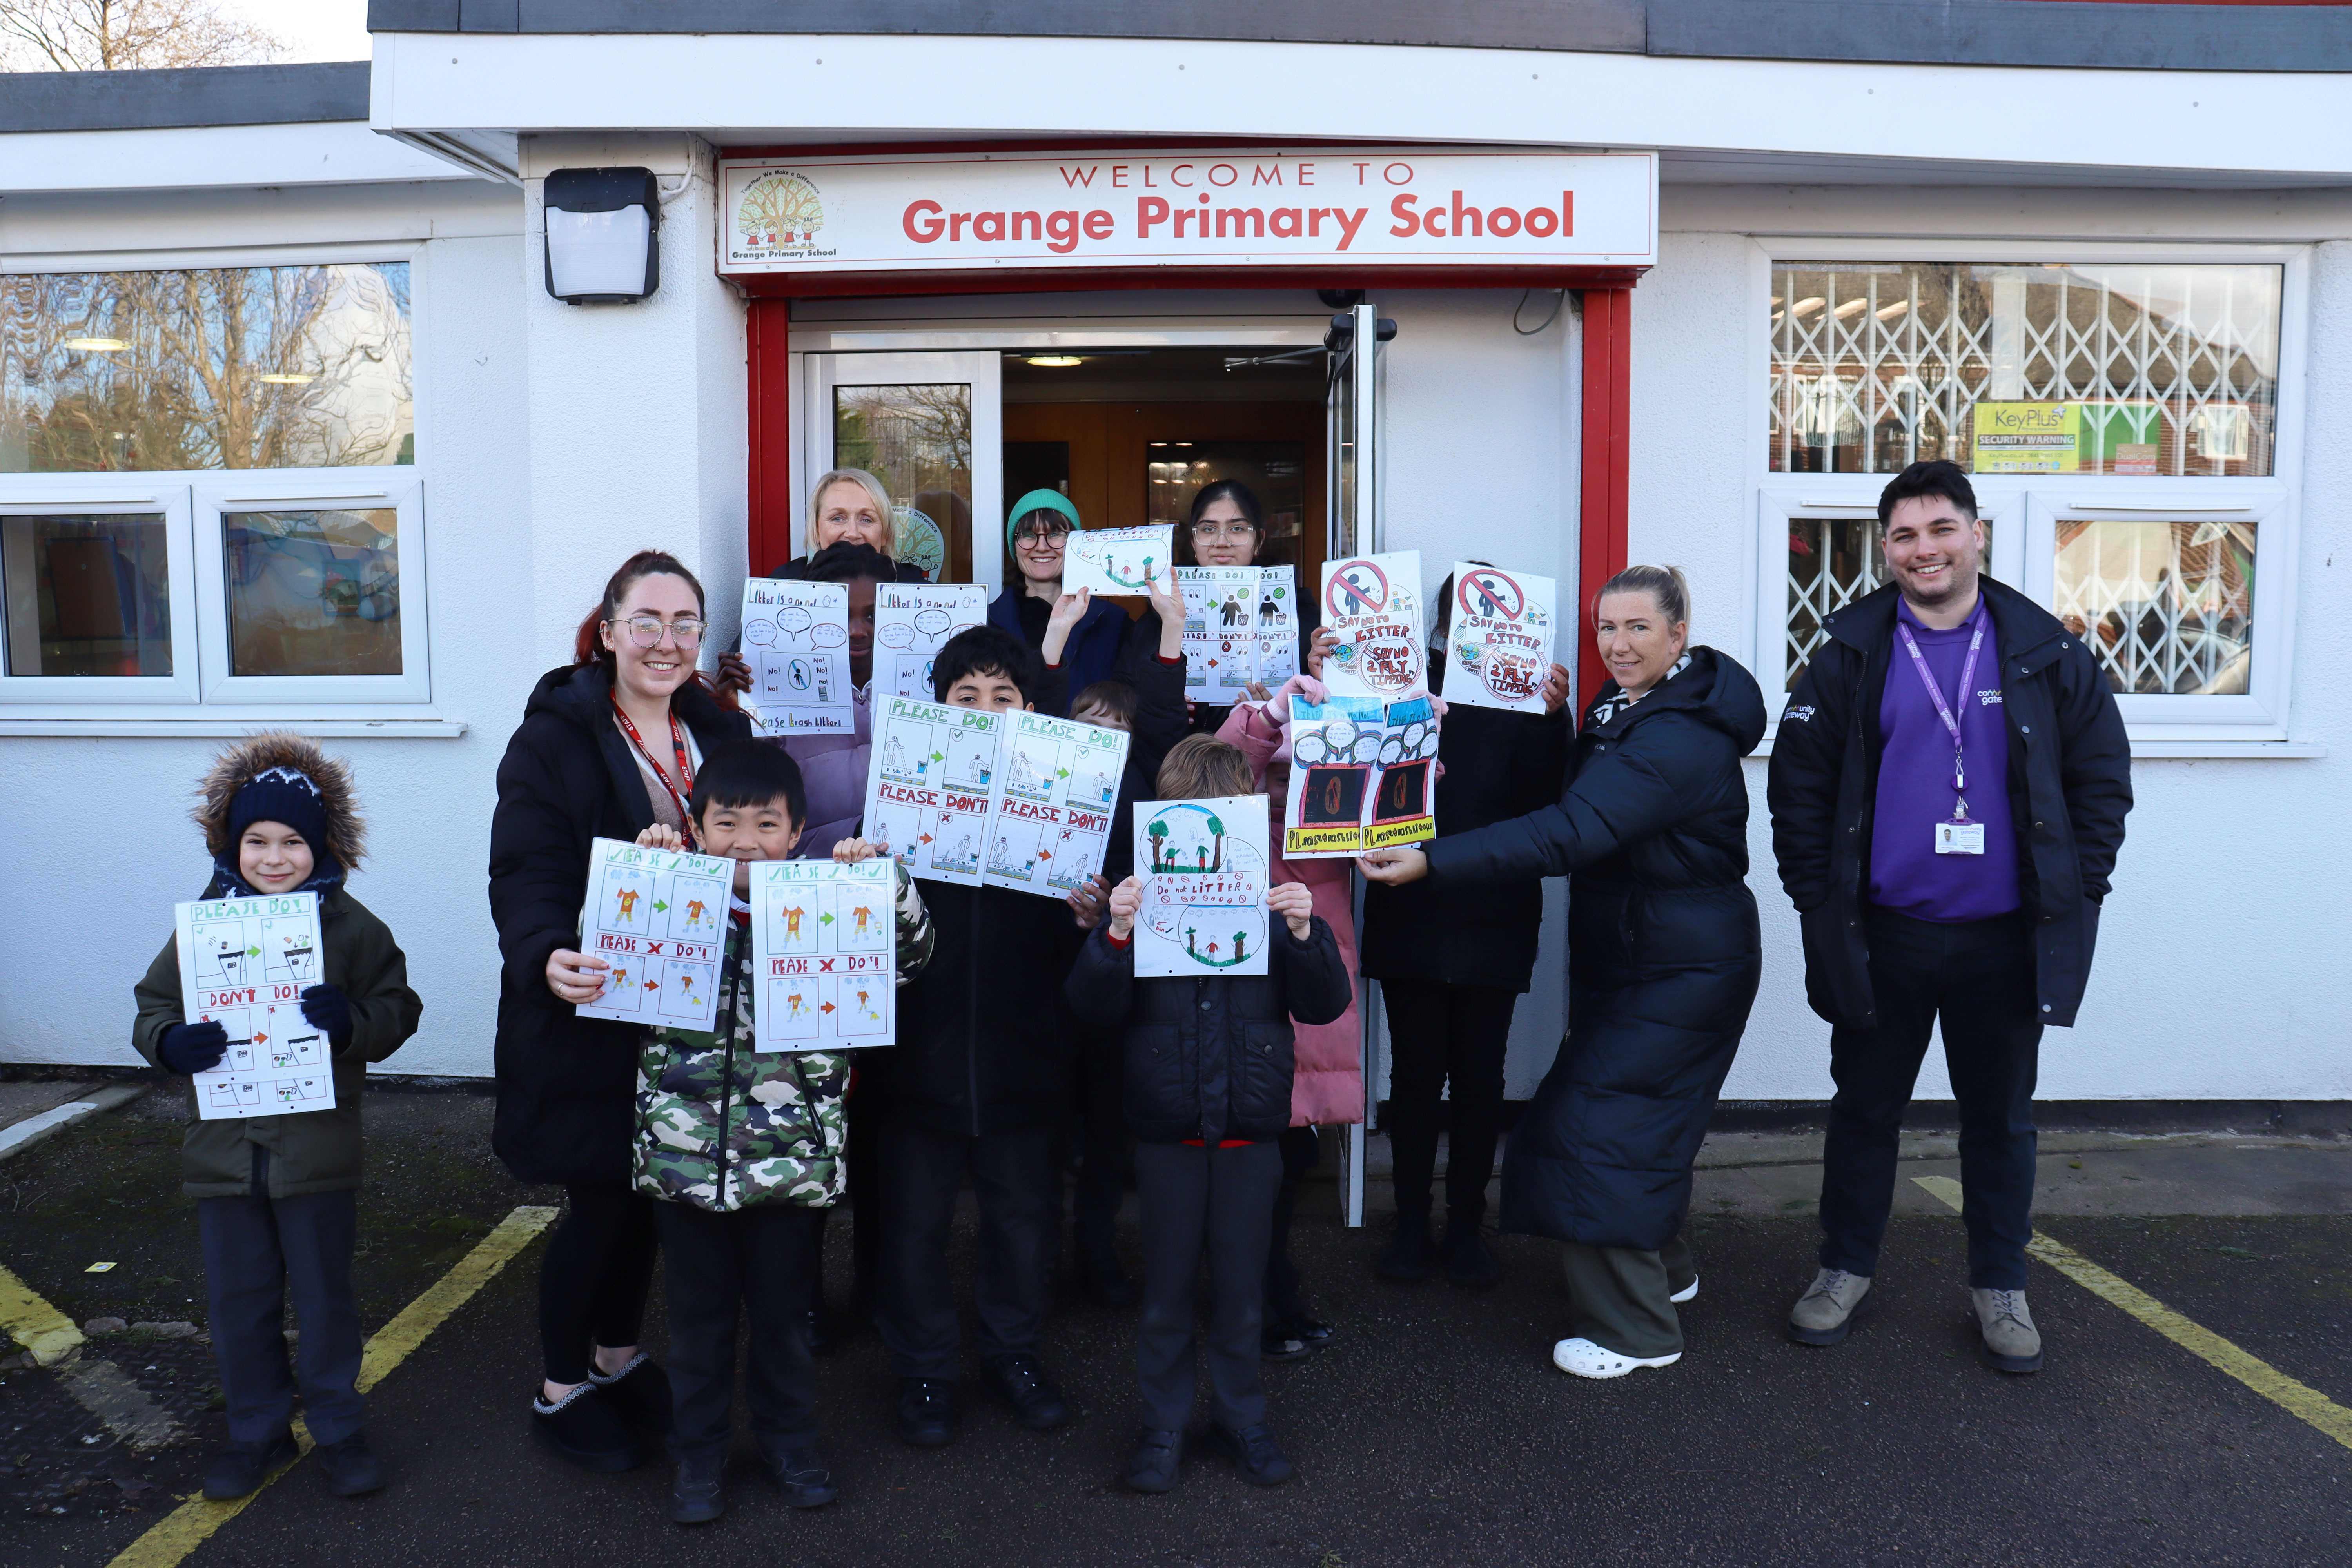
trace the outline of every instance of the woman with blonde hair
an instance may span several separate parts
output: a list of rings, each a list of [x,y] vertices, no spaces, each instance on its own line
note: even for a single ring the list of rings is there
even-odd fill
[[[812,556],[835,543],[864,543],[892,560],[898,582],[929,582],[929,574],[919,565],[898,560],[895,511],[887,488],[877,475],[859,468],[835,468],[820,475],[811,489],[804,539],[805,552],[765,574],[772,578],[802,579]]]

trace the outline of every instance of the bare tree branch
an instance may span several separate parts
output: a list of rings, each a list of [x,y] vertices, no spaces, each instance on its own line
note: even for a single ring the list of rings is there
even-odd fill
[[[285,53],[288,45],[264,29],[223,13],[219,0],[0,0],[0,68],[14,70],[89,70],[163,68],[266,62]]]

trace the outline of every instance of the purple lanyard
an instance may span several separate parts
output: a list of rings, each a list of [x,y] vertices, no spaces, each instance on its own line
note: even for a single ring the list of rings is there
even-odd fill
[[[1944,697],[1910,630],[1897,619],[1897,631],[1937,714],[1950,736],[1955,751],[1956,821],[1967,819],[1962,734],[1960,724]],[[1958,690],[1963,703],[1971,689],[1988,618],[1981,602],[1970,617],[1974,629],[1963,666]]]

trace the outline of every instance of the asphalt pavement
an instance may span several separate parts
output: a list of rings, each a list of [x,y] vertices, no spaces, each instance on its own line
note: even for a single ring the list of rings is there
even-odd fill
[[[602,1479],[570,1470],[530,1444],[536,1245],[447,1319],[371,1396],[370,1435],[394,1474],[383,1495],[339,1502],[299,1464],[184,1558],[194,1564],[539,1564],[690,1561],[698,1564],[1279,1564],[1286,1568],[1513,1563],[2333,1563],[2352,1559],[2352,1449],[2044,1266],[2030,1287],[2050,1361],[2036,1377],[2003,1377],[1978,1363],[1967,1318],[1960,1222],[1908,1178],[1956,1170],[1930,1138],[1916,1142],[1874,1300],[1846,1345],[1821,1352],[1786,1342],[1782,1315],[1811,1271],[1810,1140],[1789,1134],[1712,1144],[1691,1226],[1702,1276],[1681,1364],[1601,1384],[1564,1377],[1548,1361],[1562,1321],[1558,1268],[1547,1243],[1499,1237],[1506,1279],[1491,1292],[1382,1285],[1369,1270],[1386,1217],[1376,1188],[1374,1228],[1345,1231],[1332,1187],[1308,1190],[1296,1251],[1338,1342],[1307,1363],[1267,1369],[1276,1426],[1301,1472],[1291,1486],[1262,1492],[1214,1458],[1192,1458],[1173,1496],[1136,1499],[1113,1481],[1132,1431],[1131,1314],[1067,1300],[1052,1320],[1046,1355],[1078,1414],[1060,1433],[1028,1434],[970,1384],[964,1435],[948,1450],[910,1450],[891,1436],[887,1367],[870,1331],[820,1363],[827,1447],[843,1495],[813,1515],[786,1510],[740,1454],[729,1517],[690,1535],[665,1520],[666,1468]],[[2318,1140],[2046,1140],[2043,1232],[2341,1405],[2352,1400],[2352,1146]],[[0,1258],[68,1317],[202,1322],[193,1217],[174,1190],[177,1108],[155,1097],[77,1125],[0,1167]],[[106,1565],[173,1510],[220,1427],[200,1342],[149,1332],[92,1339],[181,1423],[178,1441],[142,1454],[68,1398],[49,1368],[0,1373],[0,1563]],[[549,1195],[509,1182],[485,1153],[488,1100],[467,1094],[373,1093],[360,1293],[371,1331],[440,1277],[509,1209]],[[828,1239],[836,1301],[847,1279],[847,1226]],[[957,1244],[966,1279],[972,1244],[969,1213]]]

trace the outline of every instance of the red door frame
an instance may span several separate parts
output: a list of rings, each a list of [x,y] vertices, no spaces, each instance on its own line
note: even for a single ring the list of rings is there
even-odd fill
[[[1601,585],[1627,563],[1630,435],[1631,301],[1635,272],[1561,274],[1547,273],[1538,286],[1580,288],[1582,303],[1582,410],[1576,667],[1579,710],[1597,693],[1602,678],[1597,660],[1580,657],[1592,643],[1592,604]],[[791,422],[794,400],[790,353],[791,297],[782,291],[756,293],[748,302],[748,525],[751,570],[762,574],[791,558],[793,491],[790,469]],[[1044,292],[1134,286],[1145,280],[1162,287],[1299,288],[1297,275],[1203,275],[1168,268],[1113,280],[1104,272],[1072,270],[1013,280],[993,275],[982,285]],[[950,283],[935,275],[900,275],[841,280],[856,286],[837,290],[866,294],[970,292],[973,283]],[[1525,286],[1525,277],[1455,276],[1455,269],[1433,269],[1403,277],[1348,281],[1412,283],[1418,286]]]

